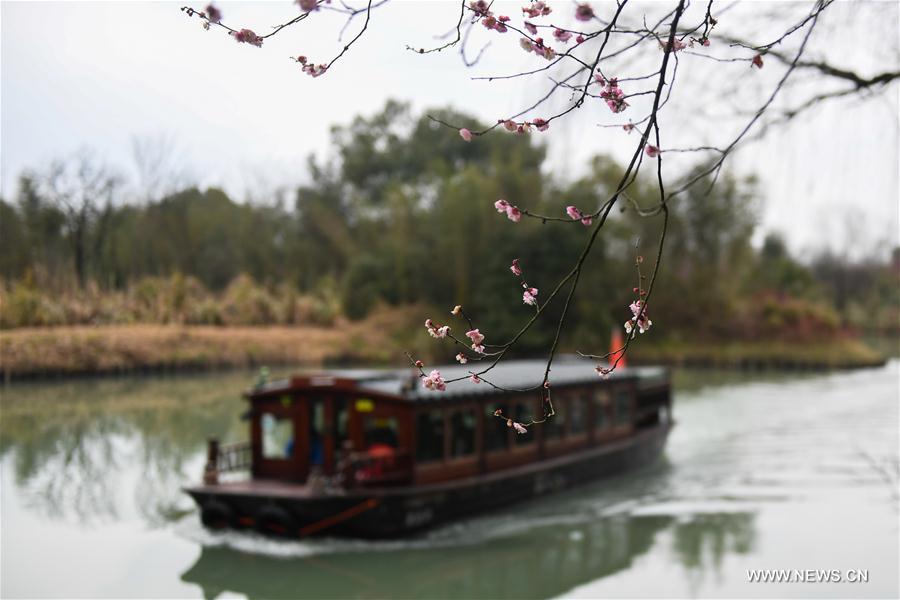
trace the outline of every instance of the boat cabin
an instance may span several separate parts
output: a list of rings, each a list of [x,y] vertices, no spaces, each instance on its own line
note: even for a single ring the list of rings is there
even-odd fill
[[[670,421],[671,400],[667,372],[659,368],[630,368],[616,370],[608,379],[601,379],[586,361],[561,360],[553,364],[551,376],[555,416],[520,435],[494,412],[498,410],[515,420],[526,422],[542,412],[540,394],[501,392],[485,383],[457,382],[441,393],[424,389],[418,376],[409,372],[350,372],[297,377],[261,384],[244,393],[249,405],[250,442],[221,447],[211,440],[205,483],[215,485],[221,472],[248,468],[252,479],[357,488],[429,484],[505,470],[613,442]],[[512,361],[495,367],[490,380],[502,387],[530,387],[540,382],[545,363],[541,361]],[[455,366],[440,368],[446,379],[465,375],[471,368]]]

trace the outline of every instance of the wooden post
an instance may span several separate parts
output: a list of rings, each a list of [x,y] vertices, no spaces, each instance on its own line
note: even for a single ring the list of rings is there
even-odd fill
[[[207,453],[207,462],[205,466],[203,481],[207,485],[216,485],[218,482],[218,469],[219,443],[216,438],[211,438],[208,440]]]

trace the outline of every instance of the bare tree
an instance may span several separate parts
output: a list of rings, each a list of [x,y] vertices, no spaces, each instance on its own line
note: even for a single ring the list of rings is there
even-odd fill
[[[132,156],[137,176],[136,185],[136,194],[138,201],[146,203],[160,199],[186,187],[191,179],[186,163],[178,149],[175,138],[170,135],[161,134],[154,136],[133,136],[131,140]]]
[[[43,195],[65,215],[67,236],[72,248],[76,278],[79,286],[83,287],[86,281],[90,256],[97,254],[106,234],[114,194],[122,180],[87,151],[82,151],[68,159],[54,161],[40,181]]]

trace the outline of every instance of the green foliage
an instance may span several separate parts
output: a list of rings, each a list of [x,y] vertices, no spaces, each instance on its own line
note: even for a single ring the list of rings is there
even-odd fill
[[[331,130],[336,159],[322,163],[309,159],[310,182],[297,190],[292,204],[239,204],[218,189],[189,188],[153,203],[107,207],[100,227],[87,230],[89,284],[76,287],[66,218],[39,190],[31,177],[23,177],[15,203],[0,201],[0,274],[5,282],[0,323],[4,327],[66,323],[176,323],[218,325],[308,324],[331,325],[341,316],[362,320],[378,305],[436,306],[429,316],[443,323],[452,304],[463,304],[492,342],[510,340],[534,309],[522,304],[519,282],[508,270],[512,258],[519,258],[528,284],[538,288],[542,304],[573,266],[592,230],[579,224],[541,223],[530,218],[514,225],[492,208],[498,197],[540,213],[564,217],[567,204],[592,212],[611,195],[622,174],[622,167],[607,157],[596,157],[581,180],[563,184],[542,172],[546,150],[535,142],[540,136],[490,135],[467,145],[455,132],[392,101],[374,115],[358,117]],[[756,337],[790,332],[799,335],[836,334],[843,326],[896,321],[896,301],[885,312],[872,311],[881,299],[897,295],[896,279],[884,269],[869,277],[832,269],[835,261],[825,261],[813,271],[792,259],[780,238],[769,237],[759,252],[750,244],[756,221],[756,190],[753,181],[722,176],[710,192],[706,181],[672,201],[662,269],[649,306],[657,337]],[[634,255],[643,254],[645,276],[654,268],[662,217],[640,218],[629,202],[648,208],[658,200],[654,184],[639,179],[611,214],[583,269],[562,342],[566,348],[605,349],[611,329],[623,326],[637,283]],[[556,321],[568,289],[564,288],[542,318],[516,347],[524,355],[544,350],[555,335]],[[476,128],[481,125],[467,115],[446,109],[428,111],[440,119]],[[846,291],[845,279],[868,291],[866,297]]]

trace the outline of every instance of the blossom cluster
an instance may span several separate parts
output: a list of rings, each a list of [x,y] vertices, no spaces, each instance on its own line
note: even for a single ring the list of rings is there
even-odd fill
[[[522,285],[525,291],[523,293],[523,303],[534,306],[537,304],[538,288],[529,287],[524,281]]]
[[[551,47],[545,44],[543,38],[538,37],[533,40],[524,37],[520,39],[520,46],[527,52],[532,52],[548,60],[552,60],[557,56],[557,52]]]
[[[476,15],[482,18],[481,22],[484,27],[490,30],[494,30],[500,33],[504,33],[508,30],[506,24],[511,18],[503,15],[495,16],[490,10],[490,4],[484,0],[471,0],[468,6]]]
[[[557,28],[554,28],[553,35],[556,40],[566,44],[573,35],[571,32]]]
[[[523,302],[528,305],[537,306],[537,301],[538,289],[530,286],[522,278],[523,298]],[[522,277],[523,272],[519,263],[519,259],[517,258],[511,262],[510,270],[515,276]]]
[[[294,60],[302,65],[302,71],[313,77],[317,77],[325,73],[328,67],[328,64],[320,64],[316,65],[308,61],[307,57],[303,56],[299,56]]]
[[[532,1],[528,6],[522,8],[522,12],[532,19],[540,16],[546,16],[552,12],[552,8],[545,2],[540,0]]]
[[[425,326],[428,332],[432,337],[437,339],[442,338],[446,338],[450,331],[450,327],[445,325],[443,326],[435,324],[430,318],[425,320]]]
[[[530,133],[534,127],[539,131],[543,132],[549,129],[549,122],[542,118],[536,118],[531,121],[516,122],[512,120],[498,120],[499,125],[500,123],[508,131],[520,134]]]
[[[574,220],[580,220],[584,226],[590,226],[592,223],[592,215],[586,215],[576,207],[571,205],[566,207],[566,212],[569,217]]]
[[[625,95],[623,90],[619,88],[617,78],[613,78],[606,80],[599,74],[595,74],[594,78],[603,88],[599,96],[605,100],[608,107],[614,113],[619,113],[624,111],[630,105],[624,100]]]
[[[446,391],[446,383],[441,374],[438,370],[432,370],[428,376],[423,377],[423,386],[427,389],[433,391]]]
[[[592,20],[594,17],[594,12],[592,8],[589,4],[584,3],[579,5],[576,9],[575,16],[577,20],[585,22]]]
[[[514,222],[519,222],[522,215],[521,211],[516,206],[509,204],[506,200],[500,199],[494,203],[495,209],[500,213],[505,213],[510,220]]]
[[[494,416],[501,418],[506,418],[507,427],[514,428],[517,434],[523,434],[527,433],[527,427],[521,423],[518,422],[504,416],[501,409],[497,409],[494,413]]]
[[[652,321],[648,318],[643,301],[639,299],[631,303],[629,307],[633,315],[624,325],[626,333],[633,336],[633,331],[636,325],[639,332],[642,334],[651,327]]]
[[[476,353],[483,354],[485,350],[483,343],[485,338],[479,329],[473,329],[464,334],[471,340],[472,344],[471,347]]]
[[[229,32],[235,39],[238,43],[247,43],[257,47],[261,47],[264,39],[256,35],[251,29],[242,29],[235,32]]]
[[[676,38],[673,42],[671,46],[674,52],[681,51],[689,46],[682,41]],[[669,40],[664,42],[661,39],[659,42],[661,49],[665,50],[670,48]],[[693,42],[690,43],[693,45]]]
[[[220,10],[215,6],[213,4],[209,4],[205,9],[203,16],[205,16],[209,23],[215,24],[220,22],[222,18],[222,14]]]

